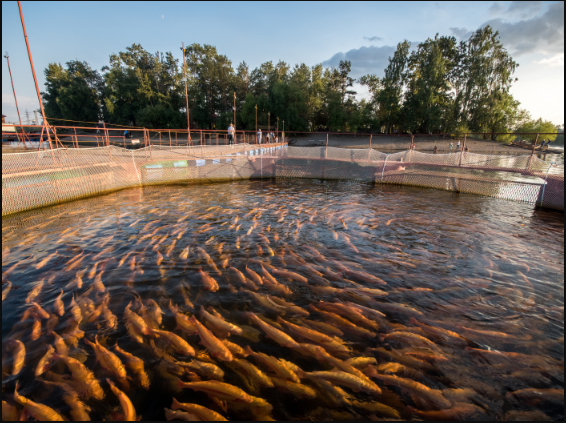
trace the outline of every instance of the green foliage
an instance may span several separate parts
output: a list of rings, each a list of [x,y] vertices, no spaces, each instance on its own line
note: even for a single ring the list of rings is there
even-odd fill
[[[66,63],[66,69],[59,64],[50,63],[45,71],[46,83],[46,91],[42,93],[45,111],[48,118],[59,118],[80,121],[97,122],[102,113],[101,94],[103,87],[103,79],[96,70],[92,70],[87,62],[71,61]]]
[[[556,125],[549,121],[546,121],[542,119],[533,120],[529,116],[520,126],[516,128],[515,133],[532,133],[532,135],[521,135],[519,136],[521,140],[535,141],[537,133],[555,133],[551,135],[540,135],[538,139],[539,143],[547,139],[551,141],[555,141],[557,137],[556,133],[557,131]]]
[[[184,96],[181,75],[177,66],[178,60],[173,58],[172,52],[151,54],[136,43],[127,48],[125,52],[110,55],[110,66],[103,68],[105,81],[104,102],[107,111],[104,116],[113,123],[125,125],[145,126],[149,128],[169,128],[182,124],[184,113]]]
[[[255,130],[257,112],[257,126],[275,128],[279,117],[280,129],[284,120],[286,131],[305,131],[314,130],[413,133],[444,133],[483,132],[485,137],[509,143],[512,137],[497,137],[496,133],[522,130],[530,132],[556,131],[550,122],[532,120],[510,93],[517,65],[501,43],[498,33],[487,26],[476,31],[469,39],[457,43],[454,37],[437,35],[421,43],[411,52],[411,45],[407,40],[399,43],[381,78],[371,74],[363,76],[357,81],[369,90],[370,100],[356,100],[350,61],[340,61],[337,67],[324,68],[321,64],[311,67],[303,63],[291,67],[284,61],[269,61],[252,70],[244,60],[234,69],[230,60],[211,45],[192,44],[184,50],[186,65],[184,69],[170,52],[150,54],[137,43],[110,57],[109,65],[102,68],[103,76],[82,62],[68,62],[66,68],[51,63],[46,70],[46,91],[43,95],[48,116],[77,120],[97,121],[100,116],[110,123],[158,128],[186,128],[185,70],[192,128],[226,129],[234,119],[234,105],[236,109],[236,130]]]

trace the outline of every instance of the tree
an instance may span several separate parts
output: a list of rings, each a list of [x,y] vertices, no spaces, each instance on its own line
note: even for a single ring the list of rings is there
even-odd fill
[[[41,93],[44,103],[45,112],[48,118],[58,118],[84,122],[97,122],[102,116],[102,107],[101,96],[104,89],[104,81],[98,72],[92,69],[87,62],[69,61],[64,69],[60,64],[50,63],[44,72],[46,79],[46,91]]]
[[[550,135],[540,135],[538,141],[540,142],[544,139],[548,139],[551,141],[555,141],[557,137],[557,126],[553,123],[549,121],[544,120],[540,118],[536,120],[532,119],[527,111],[527,116],[515,130],[514,132],[519,133],[532,133],[532,135],[522,135],[519,137],[523,140],[526,140],[534,142],[536,139],[536,133],[554,133]]]
[[[219,54],[214,46],[199,44],[195,43],[186,48],[185,53],[188,72],[191,77],[190,98],[195,99],[196,107],[195,120],[200,128],[212,128],[213,123],[216,127],[226,127],[233,119],[234,72],[230,60],[224,55]],[[240,69],[243,77],[245,73],[245,65]]]
[[[386,122],[386,133],[390,133],[391,125],[400,124],[400,115],[404,85],[406,77],[405,72],[408,62],[408,58],[410,43],[406,40],[396,46],[397,48],[392,58],[389,58],[389,62],[388,66],[385,70],[385,75],[382,80],[383,88],[379,93],[377,99],[379,106],[381,121]]]
[[[165,128],[186,127],[186,120],[181,110],[185,108],[184,93],[184,88],[182,84],[182,73],[178,68],[178,62],[170,52],[150,54],[140,45],[134,43],[131,47],[127,47],[125,52],[110,55],[110,66],[103,67],[106,86],[104,93],[104,101],[109,119],[115,123],[126,125],[145,126],[151,128]]]
[[[409,71],[407,75],[408,83],[408,90],[404,106],[404,128],[412,133],[417,132],[429,133],[451,130],[456,126],[456,122],[452,121],[453,97],[451,80],[450,76],[457,63],[456,39],[452,37],[441,37],[437,36],[433,39],[428,39],[424,42],[419,44],[417,50],[412,53],[408,62]]]
[[[476,31],[466,43],[463,69],[465,82],[462,103],[462,115],[464,120],[468,122],[471,130],[479,132],[492,132],[491,138],[495,139],[494,133],[501,129],[503,123],[508,115],[506,109],[512,106],[509,91],[513,82],[517,80],[512,77],[518,65],[511,57],[501,43],[498,32],[493,30],[489,25]],[[506,121],[507,126],[513,122]]]

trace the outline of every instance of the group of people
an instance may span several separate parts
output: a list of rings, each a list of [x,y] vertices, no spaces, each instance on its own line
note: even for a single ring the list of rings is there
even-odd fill
[[[235,129],[232,122],[230,125],[228,129],[228,136],[229,144],[232,145],[234,144],[235,134]],[[267,143],[278,142],[278,137],[273,133],[275,132],[267,132],[266,135]],[[263,135],[261,129],[259,129],[257,133],[257,136],[258,144],[261,144],[262,142]]]
[[[543,149],[548,148],[550,144],[551,140],[547,138],[547,139],[542,141],[541,146],[540,148]]]

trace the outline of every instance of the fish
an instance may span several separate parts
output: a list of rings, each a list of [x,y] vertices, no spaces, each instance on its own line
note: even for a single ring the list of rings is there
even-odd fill
[[[187,260],[190,252],[189,246],[188,246],[180,253],[179,258],[183,260]]]
[[[65,268],[69,271],[73,270],[81,265],[81,264],[84,260],[89,254],[83,255],[85,253],[83,252],[78,256],[68,262]]]
[[[223,381],[224,377],[224,371],[214,364],[201,361],[197,360],[193,360],[190,362],[184,362],[174,361],[173,364],[185,368],[187,368],[208,378]]]
[[[195,356],[195,350],[189,343],[179,336],[171,332],[160,330],[154,329],[150,329],[151,334],[157,335],[162,338],[166,339],[173,349],[179,354],[186,356]]]
[[[243,335],[243,330],[237,326],[224,320],[219,314],[212,309],[213,314],[208,313],[201,305],[201,318],[203,318],[210,322],[213,326],[230,333],[238,335]]]
[[[117,397],[119,401],[123,411],[123,421],[137,421],[137,417],[135,409],[131,401],[126,394],[116,387],[114,383],[110,379],[106,379],[106,380],[115,396]]]
[[[375,377],[381,380],[386,385],[396,386],[415,394],[426,401],[429,402],[440,409],[449,409],[453,404],[442,395],[442,391],[429,388],[427,386],[409,379],[399,377],[392,375],[388,375],[376,374]]]
[[[87,276],[89,278],[87,279],[91,279],[94,278],[97,273],[97,268],[99,264],[99,262],[95,262],[95,263],[90,270]]]
[[[165,254],[169,257],[174,248],[176,244],[177,240],[174,240],[170,246],[165,250]]]
[[[419,327],[427,334],[435,339],[443,341],[447,341],[452,344],[464,346],[468,344],[468,340],[467,340],[460,335],[458,333],[441,328],[433,326],[420,322],[413,317],[410,320],[411,323]]]
[[[94,343],[85,338],[84,342],[94,350],[97,360],[101,367],[108,371],[117,377],[120,383],[126,382],[127,373],[124,365],[118,357],[113,353],[99,344],[97,335]]]
[[[411,332],[401,331],[395,331],[393,332],[382,336],[380,340],[394,340],[404,342],[411,346],[418,346],[418,345],[438,350],[438,346],[433,342],[426,338],[420,335]]]
[[[290,331],[299,337],[306,339],[318,344],[325,344],[332,343],[336,340],[329,336],[307,328],[296,325],[286,321],[279,316],[277,318],[277,322],[286,325]]]
[[[268,296],[269,300],[270,299],[275,303],[285,308],[288,313],[299,315],[305,317],[309,317],[310,313],[301,307],[297,306],[294,304],[286,301],[278,297],[272,296]]]
[[[426,420],[444,421],[467,420],[474,420],[479,419],[484,420],[487,416],[486,412],[481,408],[475,405],[466,403],[456,403],[454,407],[442,410],[428,411],[424,411],[418,410],[410,406],[406,407],[408,412]]]
[[[35,376],[38,377],[40,376],[46,372],[51,368],[51,362],[55,353],[55,349],[50,345],[49,346],[48,344],[46,353],[42,357],[38,362],[35,372]]]
[[[542,404],[551,405],[557,405],[563,408],[564,400],[564,389],[546,389],[526,388],[506,393],[506,399],[514,399],[523,404],[534,406],[538,406]]]
[[[193,414],[182,411],[169,409],[168,408],[164,408],[165,418],[166,416],[166,421],[172,421],[176,420],[185,421],[201,421],[201,419],[197,416]]]
[[[26,349],[24,344],[20,341],[16,339],[9,339],[6,343],[6,351],[12,352],[12,361],[13,363],[11,375],[15,376],[19,375],[23,368],[24,368],[26,355]]]
[[[304,398],[313,399],[317,397],[316,391],[309,386],[299,383],[294,382],[276,377],[271,377],[271,381],[278,390],[289,393],[299,398]]]
[[[229,362],[233,360],[232,354],[228,348],[205,327],[193,316],[192,316],[190,320],[195,326],[198,334],[201,340],[202,345],[206,347],[211,355],[223,361],[227,361]]]
[[[326,322],[331,322],[336,325],[342,330],[346,330],[359,336],[375,337],[376,333],[370,331],[364,328],[356,326],[355,324],[333,312],[324,311],[317,308],[314,305],[310,304],[309,309],[313,311],[318,313],[326,319]]]
[[[243,374],[253,380],[253,385],[266,388],[271,388],[275,386],[269,377],[254,365],[247,361],[239,358],[234,358],[233,362]]]
[[[26,413],[33,417],[35,419],[39,421],[66,421],[58,412],[47,406],[42,404],[36,403],[18,394],[18,385],[16,382],[16,387],[14,393],[14,401],[24,407]]]
[[[40,339],[39,338],[41,334],[41,321],[37,316],[34,316],[34,323],[32,324],[32,328],[30,336],[30,340],[34,341],[38,339]]]
[[[53,306],[54,313],[61,317],[64,315],[65,309],[62,299],[62,298],[64,292],[62,288],[59,295],[54,301]]]
[[[20,413],[16,406],[10,404],[3,400],[2,401],[2,421],[19,421],[21,420]]]
[[[377,331],[379,329],[379,325],[374,321],[367,318],[360,313],[356,307],[351,307],[345,304],[339,303],[331,303],[320,301],[317,305],[318,307],[345,317],[346,318],[357,325],[360,325]]]
[[[267,336],[276,342],[280,345],[284,347],[295,348],[300,348],[300,345],[292,338],[288,335],[263,321],[253,312],[246,312],[245,315],[251,320],[257,324],[264,332]]]
[[[201,391],[212,397],[217,398],[221,400],[228,401],[243,402],[248,404],[253,402],[252,397],[241,389],[235,386],[223,382],[215,381],[185,382],[179,380],[177,385],[181,388],[188,388],[197,391]]]
[[[12,287],[12,284],[9,280],[8,282],[7,280],[6,285],[2,290],[2,301],[4,301],[7,297]]]
[[[257,362],[262,364],[263,366],[267,368],[273,373],[279,377],[283,379],[292,381],[296,383],[300,383],[300,379],[295,372],[291,369],[289,365],[277,358],[268,355],[263,353],[254,352],[248,345],[245,350],[246,354],[253,357]]]
[[[196,404],[180,403],[173,397],[173,402],[171,408],[174,410],[178,410],[180,409],[193,414],[203,421],[229,421],[218,413],[214,411],[200,405]]]
[[[219,290],[219,286],[215,279],[211,277],[208,273],[199,268],[198,270],[200,274],[202,283],[203,283],[205,289],[212,292],[216,292]]]
[[[125,363],[127,367],[131,372],[135,374],[137,379],[140,384],[144,389],[148,389],[150,385],[149,377],[146,372],[144,366],[143,360],[120,348],[117,342],[114,347],[115,351],[124,357]]]
[[[100,271],[95,277],[94,280],[93,285],[95,292],[105,292],[106,289],[102,282],[102,278],[101,280],[102,274],[104,272]]]
[[[177,305],[173,305],[170,300],[169,307],[170,311],[172,312],[175,318],[177,324],[176,328],[184,332],[189,335],[193,335],[197,333],[196,326],[191,322],[189,317],[179,312],[179,308]]]
[[[31,303],[31,308],[35,314],[39,317],[43,319],[48,319],[50,318],[50,314],[43,309],[38,303],[34,302]]]
[[[94,399],[101,400],[104,398],[104,392],[97,379],[95,378],[94,373],[76,359],[68,356],[60,355],[56,353],[53,357],[54,360],[62,360],[71,372],[76,389],[80,396],[86,399],[93,397]]]
[[[311,320],[303,319],[300,321],[305,325],[311,328],[330,336],[337,336],[339,337],[344,336],[344,332],[332,325],[322,322],[315,321]]]
[[[519,340],[526,341],[532,339],[532,336],[528,334],[521,337],[500,332],[488,330],[479,330],[470,328],[460,325],[456,325],[459,329],[465,331],[468,335],[473,336],[485,338],[489,338],[499,340]]]
[[[125,325],[131,337],[139,343],[143,343],[143,339],[141,335],[151,335],[151,330],[140,316],[134,312],[130,310],[131,302],[126,306],[124,313],[125,321]]]
[[[58,255],[58,251],[56,250],[55,252],[49,255],[42,260],[34,266],[37,271],[43,267],[57,255]]]
[[[375,357],[355,357],[347,360],[346,359],[346,363],[358,369],[367,367],[369,365],[376,365],[377,363]]]
[[[212,268],[215,273],[221,273],[214,262],[205,250],[199,247],[196,247],[197,252],[199,256],[202,260],[206,261],[208,265]]]
[[[246,266],[246,271],[249,275],[251,277],[252,281],[258,285],[263,285],[263,280],[261,276]]]
[[[43,288],[44,284],[44,280],[40,280],[32,289],[28,294],[26,298],[25,303],[30,303],[34,302],[41,292]]]
[[[275,268],[271,271],[277,275],[293,280],[307,284],[308,284],[308,279],[294,272],[285,270],[280,270]]]

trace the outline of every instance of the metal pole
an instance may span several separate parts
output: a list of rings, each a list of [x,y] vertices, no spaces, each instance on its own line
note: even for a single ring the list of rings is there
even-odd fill
[[[326,143],[325,154],[325,158],[327,158],[327,154],[328,144],[329,135],[327,131]]]
[[[20,114],[16,95],[10,66],[9,61],[9,57],[8,52],[6,52],[4,57],[8,60],[7,61],[10,77],[14,96],[17,112],[21,131],[23,140],[24,148],[27,149],[26,142],[25,143],[26,136],[25,132],[23,128]],[[18,146],[20,141],[20,136],[18,134]]]
[[[188,141],[189,143],[191,139],[190,134],[190,122],[189,107],[188,100],[187,79],[186,70],[185,53],[184,42],[182,43],[183,59],[183,65],[184,73],[185,85],[186,105],[187,122],[188,134]]]
[[[284,136],[285,132],[284,127],[284,119],[282,122],[283,126],[282,131],[282,137],[281,141],[283,144],[284,140]]]
[[[234,135],[236,138],[236,94],[234,91],[234,104],[233,108],[234,114]]]
[[[370,134],[369,150],[368,153],[368,161],[369,161],[371,157],[372,145],[372,134]]]
[[[260,141],[256,138],[258,137],[257,135],[258,131],[257,126],[257,103],[255,106],[255,131],[256,139],[256,143],[257,143]]]
[[[28,38],[25,26],[23,14],[21,7],[21,3],[22,2],[18,1],[18,5],[22,26],[30,63],[35,84],[37,94],[42,114],[43,120],[43,126],[47,126],[49,129],[49,125],[47,122],[43,105],[35,71],[34,68],[33,61],[30,49],[29,44]],[[47,139],[51,149],[52,147],[51,138],[48,129],[47,132]]]
[[[277,117],[277,121],[276,134],[276,140],[280,139],[279,138],[278,127],[279,117]]]
[[[270,138],[270,112],[268,112],[268,142]]]

